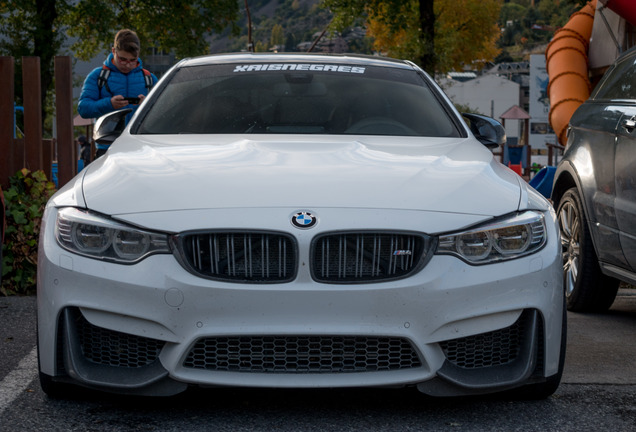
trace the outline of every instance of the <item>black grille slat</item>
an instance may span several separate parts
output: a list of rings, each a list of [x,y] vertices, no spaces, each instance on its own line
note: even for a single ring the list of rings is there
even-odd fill
[[[379,282],[407,277],[422,268],[432,254],[434,242],[431,237],[417,233],[393,232],[346,232],[320,235],[312,241],[310,250],[312,278],[321,283],[366,283]],[[204,232],[177,236],[180,262],[190,271],[199,276],[222,281],[249,283],[280,283],[293,281],[298,270],[298,249],[295,239],[288,234],[265,232]]]
[[[297,255],[295,242],[291,237],[276,233],[246,232],[210,232],[184,235],[180,242],[181,259],[189,270],[198,275],[205,277],[219,280],[258,283],[265,283],[288,282],[294,278],[297,265]]]
[[[138,368],[150,365],[157,359],[165,342],[158,340],[119,332],[95,326],[89,323],[82,315],[78,313],[75,323],[83,355],[88,360],[94,363],[109,366],[132,368]]]
[[[211,337],[198,340],[190,351],[183,364],[187,368],[221,371],[260,373],[335,373],[387,371],[419,367],[422,365],[417,353],[408,341],[401,338],[341,336],[264,336],[258,337],[237,336],[233,337]]]
[[[312,271],[314,279],[320,282],[332,283],[363,282],[383,281],[405,277],[418,270],[429,254],[432,243],[429,237],[417,234],[359,232],[361,233],[345,233],[329,234],[318,237],[312,244]]]
[[[439,343],[449,362],[461,368],[472,369],[503,365],[512,362],[519,356],[527,328],[530,324],[530,315],[524,312],[519,319],[510,327],[490,332],[443,342]]]

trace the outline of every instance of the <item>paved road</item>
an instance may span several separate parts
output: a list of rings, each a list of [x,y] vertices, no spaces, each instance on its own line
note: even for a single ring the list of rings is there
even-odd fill
[[[0,298],[0,431],[246,431],[250,430],[267,431],[462,431],[636,431],[636,290],[621,290],[614,307],[606,314],[568,314],[569,324],[568,352],[562,385],[552,397],[542,401],[515,401],[497,397],[432,399],[408,389],[320,390],[284,390],[211,389],[192,391],[174,398],[162,399],[86,395],[74,400],[50,400],[39,390],[35,352],[35,298]]]
[[[568,313],[568,351],[566,355],[566,363],[562,382],[570,384],[627,384],[636,385],[636,289],[620,290],[616,301],[608,313],[604,314],[584,314]],[[636,421],[633,428],[636,432]]]

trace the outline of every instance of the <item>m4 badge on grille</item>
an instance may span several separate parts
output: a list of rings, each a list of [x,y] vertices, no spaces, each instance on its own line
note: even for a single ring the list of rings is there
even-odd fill
[[[394,256],[408,256],[412,255],[412,251],[410,250],[395,250],[393,253]]]
[[[305,229],[313,227],[317,222],[317,218],[309,212],[305,211],[299,211],[293,215],[291,221],[294,226],[298,228]]]

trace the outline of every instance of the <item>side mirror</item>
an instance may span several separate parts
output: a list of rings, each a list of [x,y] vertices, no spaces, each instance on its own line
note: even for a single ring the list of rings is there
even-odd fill
[[[503,145],[506,143],[506,133],[504,127],[497,121],[489,117],[481,115],[469,113],[462,113],[462,115],[468,124],[471,131],[479,141],[487,147],[493,149]]]
[[[126,116],[132,111],[131,107],[106,114],[101,117],[96,121],[93,134],[93,138],[97,144],[110,144],[121,135],[126,126]]]

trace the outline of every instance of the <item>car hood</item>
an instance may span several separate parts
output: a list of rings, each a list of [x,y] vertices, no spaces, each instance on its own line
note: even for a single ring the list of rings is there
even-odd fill
[[[256,136],[216,135],[146,136],[123,134],[106,154],[87,167],[83,182],[83,195],[88,208],[106,214],[115,215],[176,210],[199,209],[287,207],[300,209],[311,208],[326,208],[405,209],[495,216],[518,210],[522,190],[518,176],[494,160],[492,153],[472,138],[368,137],[283,136],[279,135]]]

